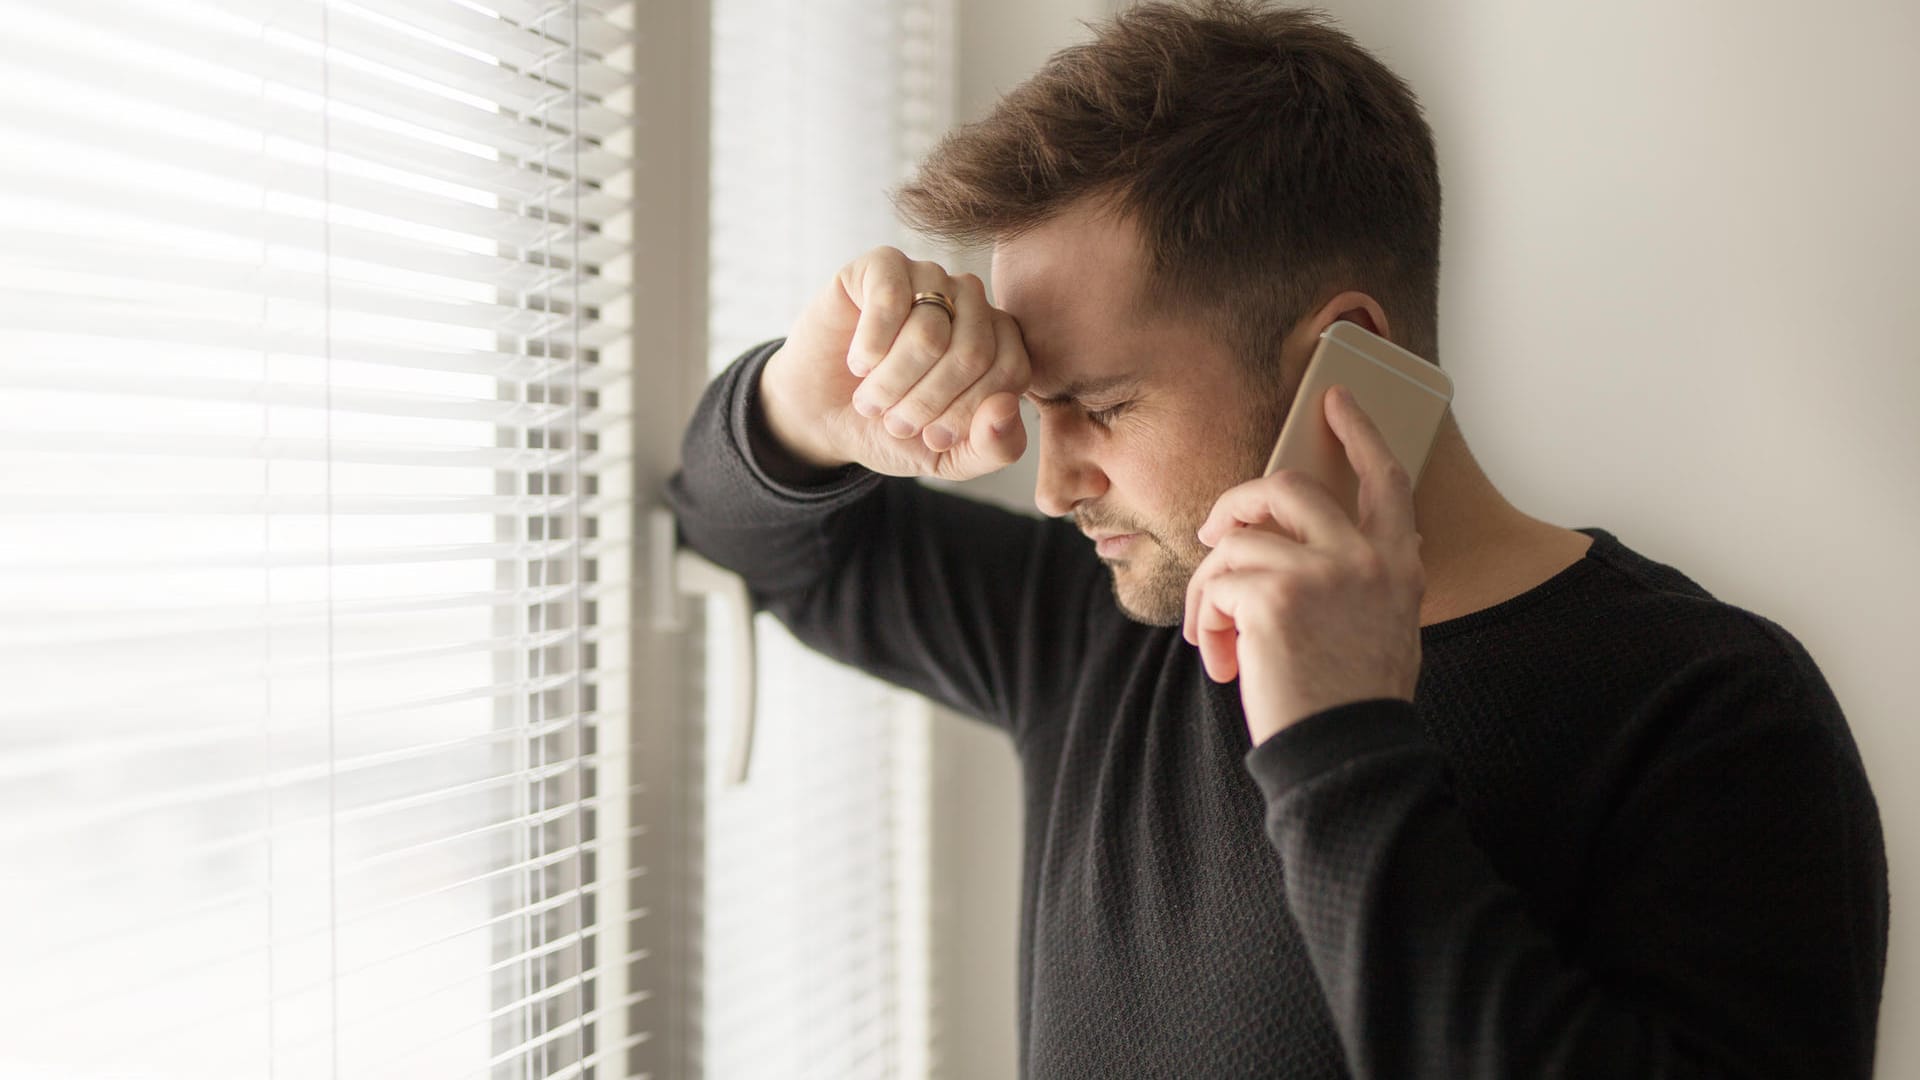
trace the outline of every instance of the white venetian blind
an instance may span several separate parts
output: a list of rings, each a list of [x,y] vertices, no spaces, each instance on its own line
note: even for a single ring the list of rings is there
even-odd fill
[[[627,860],[629,505],[628,171],[633,155],[632,4],[519,0],[0,0],[0,868],[0,923],[10,931],[0,995],[0,1077],[550,1077],[598,1075],[645,1031],[630,1031],[626,886],[643,869]]]
[[[900,692],[810,652],[767,615],[760,616],[759,718],[750,779],[738,789],[723,784],[726,703],[710,710],[704,857],[701,1073],[710,1080],[888,1080],[931,1075],[930,1055],[927,716]],[[905,178],[948,120],[954,33],[950,0],[830,0],[801,6],[773,0],[716,0],[714,7],[710,361],[717,370],[751,345],[780,335],[841,266],[876,244],[917,247],[895,218],[884,191]],[[709,654],[716,699],[727,691],[725,637],[714,636]]]

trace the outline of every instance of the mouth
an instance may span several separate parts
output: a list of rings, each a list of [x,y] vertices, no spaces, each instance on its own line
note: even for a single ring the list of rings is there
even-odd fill
[[[1141,536],[1137,533],[1126,534],[1089,534],[1096,544],[1096,553],[1103,558],[1116,558]]]

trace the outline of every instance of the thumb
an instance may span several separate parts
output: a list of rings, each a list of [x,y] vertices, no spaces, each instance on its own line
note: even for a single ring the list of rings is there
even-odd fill
[[[1026,449],[1027,433],[1020,412],[1018,395],[1004,391],[990,396],[975,410],[966,439],[943,455],[943,464],[949,479],[959,480],[970,479],[1002,468],[1018,460]]]

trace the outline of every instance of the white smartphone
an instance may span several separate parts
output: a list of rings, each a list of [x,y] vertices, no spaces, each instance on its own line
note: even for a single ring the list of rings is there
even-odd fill
[[[1350,520],[1358,521],[1358,480],[1343,446],[1324,416],[1324,394],[1333,385],[1345,385],[1379,430],[1416,487],[1453,396],[1453,381],[1439,367],[1349,321],[1336,321],[1322,333],[1263,475],[1285,468],[1302,469],[1325,484],[1344,508]]]

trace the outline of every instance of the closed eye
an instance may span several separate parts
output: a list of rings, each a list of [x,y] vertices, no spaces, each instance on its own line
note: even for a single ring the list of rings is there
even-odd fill
[[[1130,407],[1132,402],[1124,401],[1100,408],[1093,408],[1072,398],[1044,398],[1029,393],[1027,396],[1042,412],[1056,407],[1077,405],[1085,416],[1092,422],[1102,427],[1107,427]]]

